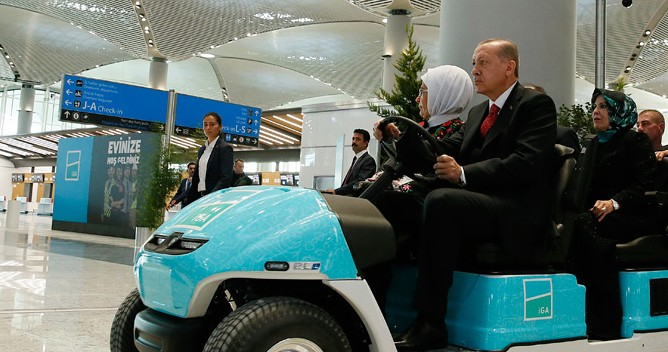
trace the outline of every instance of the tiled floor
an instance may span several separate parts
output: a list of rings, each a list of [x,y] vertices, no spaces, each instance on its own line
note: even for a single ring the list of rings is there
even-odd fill
[[[6,229],[5,213],[0,213],[0,352],[60,352],[109,351],[109,335],[111,323],[117,308],[124,298],[135,286],[131,266],[134,247],[134,240],[51,230],[51,217],[28,214],[20,216],[18,229]]]

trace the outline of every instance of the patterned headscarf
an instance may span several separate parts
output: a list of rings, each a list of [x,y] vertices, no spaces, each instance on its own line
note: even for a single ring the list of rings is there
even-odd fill
[[[619,131],[625,132],[632,128],[636,124],[638,115],[635,102],[629,97],[622,92],[603,89],[595,88],[591,100],[593,106],[598,96],[602,95],[608,107],[609,125],[610,125],[608,130],[601,132],[596,132],[599,138],[599,142],[604,143],[608,141],[615,134]]]
[[[448,65],[442,65],[428,70],[421,78],[428,90],[427,108],[430,115],[429,122],[429,126],[435,126],[458,117],[462,113],[469,103],[473,95],[473,86],[472,81],[467,72],[459,67]]]

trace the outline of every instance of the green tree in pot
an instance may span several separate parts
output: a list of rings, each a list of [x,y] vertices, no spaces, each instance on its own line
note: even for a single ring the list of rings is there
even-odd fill
[[[164,222],[164,217],[167,201],[167,197],[178,187],[181,179],[179,170],[174,169],[170,169],[169,165],[183,153],[176,148],[171,146],[167,148],[156,148],[156,152],[149,155],[146,159],[142,161],[138,170],[137,187],[140,196],[139,197],[137,207],[137,226],[135,232],[135,253],[148,238],[152,233],[156,229]]]
[[[392,106],[394,110],[387,109],[368,102],[369,109],[375,112],[380,116],[398,115],[406,117],[418,122],[423,121],[419,113],[419,107],[415,99],[419,93],[419,89],[422,83],[418,75],[423,70],[426,60],[426,58],[419,47],[413,39],[414,28],[410,26],[406,28],[408,35],[408,48],[401,52],[401,56],[397,61],[394,66],[402,75],[395,74],[395,82],[391,93],[381,88],[373,92],[379,98]]]
[[[426,59],[421,50],[413,39],[414,26],[407,26],[406,30],[408,34],[408,47],[401,52],[401,56],[397,61],[394,66],[400,74],[395,74],[395,82],[391,93],[381,88],[373,92],[377,98],[386,102],[392,106],[393,110],[385,108],[369,102],[367,104],[370,110],[382,117],[393,115],[403,116],[418,122],[423,120],[419,113],[419,107],[416,99],[422,82],[418,75],[423,71]],[[378,152],[377,160],[381,166],[389,159],[384,150],[380,149]]]

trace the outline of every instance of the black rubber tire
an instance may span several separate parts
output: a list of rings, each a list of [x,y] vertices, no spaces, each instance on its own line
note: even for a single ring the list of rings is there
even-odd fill
[[[204,348],[204,352],[265,352],[277,343],[289,338],[299,338],[308,340],[327,352],[350,352],[351,348],[347,338],[342,329],[332,316],[322,309],[308,302],[290,297],[270,297],[249,302],[236,310],[223,319],[213,331]]]
[[[146,307],[141,300],[138,290],[136,288],[129,293],[119,307],[116,313],[112,323],[110,335],[110,352],[136,352],[138,351],[134,343],[134,321],[137,314],[146,309]]]

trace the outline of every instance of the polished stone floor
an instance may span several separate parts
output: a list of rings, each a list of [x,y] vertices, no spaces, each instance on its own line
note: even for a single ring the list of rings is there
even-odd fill
[[[6,229],[6,213],[0,213],[0,352],[36,352],[109,351],[109,335],[111,323],[118,306],[135,285],[132,273],[132,259],[134,248],[134,240],[51,230],[51,217],[31,214],[20,215],[18,229]]]

